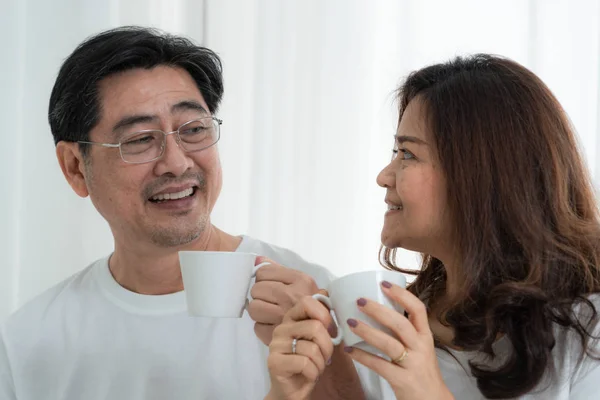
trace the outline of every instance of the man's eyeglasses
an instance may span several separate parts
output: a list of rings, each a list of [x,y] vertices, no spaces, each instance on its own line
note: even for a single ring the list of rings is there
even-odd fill
[[[119,148],[121,156],[124,162],[128,163],[139,164],[153,161],[161,157],[164,153],[166,145],[166,139],[168,135],[174,134],[178,145],[187,152],[195,152],[203,150],[212,146],[217,143],[220,137],[220,126],[223,121],[215,117],[204,117],[189,121],[181,125],[177,130],[170,132],[166,132],[159,130],[145,130],[132,133],[127,135],[121,139],[119,143],[103,143],[87,141],[79,141],[76,143],[99,145],[110,148]]]

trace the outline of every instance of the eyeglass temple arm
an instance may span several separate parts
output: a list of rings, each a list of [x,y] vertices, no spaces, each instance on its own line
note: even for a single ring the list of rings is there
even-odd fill
[[[100,145],[104,147],[112,148],[116,148],[120,147],[120,144],[101,143],[97,142],[83,141],[79,141],[76,143],[89,144],[96,145]]]

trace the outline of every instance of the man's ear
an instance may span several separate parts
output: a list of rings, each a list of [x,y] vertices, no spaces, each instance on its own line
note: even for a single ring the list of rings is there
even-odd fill
[[[62,171],[69,184],[76,193],[77,194],[82,197],[87,197],[89,193],[85,179],[85,168],[83,156],[80,151],[77,143],[61,141],[56,145],[56,154]]]

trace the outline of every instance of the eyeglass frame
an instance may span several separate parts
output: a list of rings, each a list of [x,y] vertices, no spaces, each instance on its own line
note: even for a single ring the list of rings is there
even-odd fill
[[[170,132],[166,132],[159,129],[151,129],[138,131],[130,133],[125,137],[131,137],[139,134],[153,132],[159,132],[163,133],[164,137],[163,141],[162,141],[160,154],[156,157],[149,160],[138,162],[127,161],[123,155],[121,147],[124,141],[119,141],[119,143],[105,143],[89,141],[76,141],[76,143],[84,144],[99,145],[108,148],[119,148],[119,153],[123,162],[130,164],[142,164],[151,162],[161,158],[164,154],[166,147],[166,140],[169,135],[177,133],[176,140],[178,146],[186,152],[197,152],[205,150],[215,145],[220,139],[220,127],[224,121],[214,116],[207,116],[205,117],[196,118],[186,122],[179,126],[178,129]],[[182,127],[192,122],[209,118],[217,122],[217,139],[210,145],[200,149],[194,150],[188,150],[181,146],[179,146],[181,142],[180,131]]]

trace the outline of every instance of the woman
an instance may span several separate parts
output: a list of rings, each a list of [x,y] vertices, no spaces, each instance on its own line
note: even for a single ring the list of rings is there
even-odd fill
[[[575,135],[560,104],[539,78],[518,63],[496,56],[478,55],[424,68],[411,74],[398,92],[400,114],[392,161],[378,174],[377,183],[386,190],[387,211],[382,234],[384,266],[417,276],[407,290],[382,282],[383,292],[407,310],[406,317],[367,299],[357,299],[357,307],[393,330],[394,338],[355,320],[344,321],[359,335],[394,361],[390,362],[357,349],[346,348],[351,358],[377,372],[389,383],[397,399],[584,399],[599,398],[597,383],[600,379],[598,310],[600,286],[600,220],[590,179],[576,145]],[[290,393],[290,379],[284,379],[282,363],[291,357],[304,357],[306,367],[294,376],[296,385],[307,392],[315,382],[308,370],[311,364],[320,372],[326,369],[315,352],[291,355],[290,344],[294,338],[325,350],[324,329],[316,330],[315,338],[304,339],[303,326],[324,307],[311,299],[305,299],[288,313],[304,318],[288,318],[272,338],[270,366],[274,394]],[[424,254],[420,272],[406,271],[394,265],[394,249],[401,247]]]

